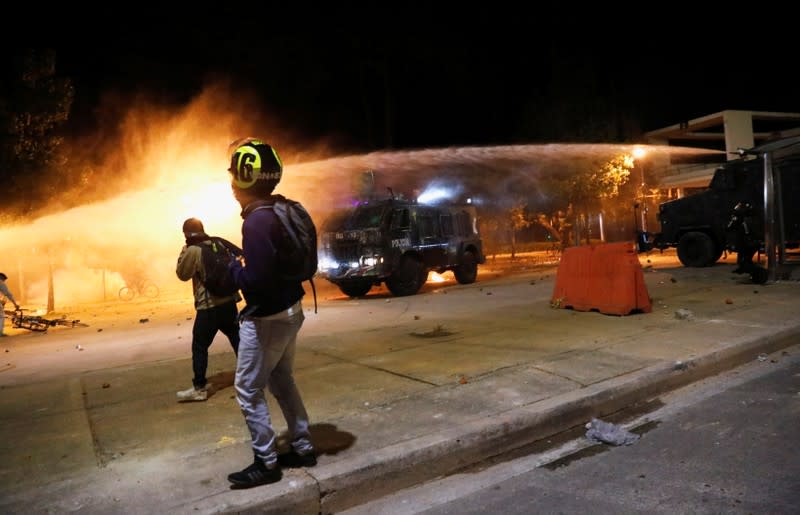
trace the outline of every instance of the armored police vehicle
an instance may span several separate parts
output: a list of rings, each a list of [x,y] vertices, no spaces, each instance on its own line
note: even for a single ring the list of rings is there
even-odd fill
[[[461,285],[476,282],[478,265],[485,262],[475,206],[470,204],[448,205],[428,205],[397,198],[361,202],[357,206],[340,210],[327,219],[320,232],[319,275],[338,286],[343,293],[351,297],[365,296],[373,286],[384,282],[394,296],[415,295],[426,281],[429,271],[440,273],[450,270]]]
[[[764,208],[764,160],[761,156],[754,159],[740,159],[727,162],[716,170],[707,189],[699,193],[663,203],[659,207],[658,217],[661,232],[654,235],[653,246],[662,249],[675,246],[680,261],[685,267],[703,267],[713,265],[726,250],[735,251],[735,238],[728,228],[735,206],[740,203],[752,207],[751,237],[756,244],[764,248],[765,233]],[[771,165],[778,183],[776,189],[776,203],[783,242],[786,248],[796,248],[800,241],[800,150],[796,148],[776,157]]]

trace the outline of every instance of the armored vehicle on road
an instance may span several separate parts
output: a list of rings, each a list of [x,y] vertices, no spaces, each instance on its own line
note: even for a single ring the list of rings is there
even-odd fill
[[[703,267],[713,265],[726,250],[735,252],[735,237],[728,228],[736,204],[752,206],[751,237],[757,247],[763,248],[765,237],[764,202],[764,160],[762,156],[754,159],[740,159],[727,162],[716,170],[707,189],[699,193],[663,203],[659,207],[658,218],[662,231],[654,235],[653,246],[662,249],[675,246],[680,261],[685,267]],[[782,243],[787,248],[796,248],[800,242],[800,148],[775,158],[771,166],[777,183],[775,200],[782,232]]]
[[[320,236],[319,263],[319,275],[338,286],[343,293],[351,297],[365,296],[373,286],[384,282],[394,296],[415,295],[426,281],[430,270],[440,273],[450,270],[461,285],[476,282],[478,265],[485,262],[475,206],[470,204],[448,205],[428,205],[402,199],[390,198],[359,203],[355,206],[337,211],[323,224]]]

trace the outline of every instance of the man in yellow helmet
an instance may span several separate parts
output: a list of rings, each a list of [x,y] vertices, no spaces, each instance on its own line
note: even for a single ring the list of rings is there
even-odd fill
[[[304,292],[300,282],[282,279],[277,272],[276,250],[280,241],[281,223],[274,211],[266,206],[282,176],[282,163],[276,151],[263,141],[249,138],[232,145],[230,173],[233,194],[242,208],[242,243],[244,262],[234,261],[231,265],[231,272],[246,301],[240,316],[240,340],[235,381],[237,399],[252,437],[253,464],[228,476],[233,488],[246,488],[279,481],[282,476],[281,467],[315,466],[317,461],[309,430],[309,418],[293,376],[296,337],[305,319],[301,302]],[[264,390],[266,386],[275,397],[287,422],[291,445],[289,452],[277,455],[276,436],[272,427]]]

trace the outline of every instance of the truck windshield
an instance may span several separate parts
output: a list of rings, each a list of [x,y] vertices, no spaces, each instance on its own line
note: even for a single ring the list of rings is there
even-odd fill
[[[325,224],[325,229],[329,231],[342,230],[352,230],[374,228],[380,228],[387,210],[384,206],[360,206],[352,210],[342,213],[338,213],[332,216]]]
[[[352,219],[353,228],[376,228],[380,226],[383,220],[385,211],[385,207],[381,206],[364,206],[356,209]]]

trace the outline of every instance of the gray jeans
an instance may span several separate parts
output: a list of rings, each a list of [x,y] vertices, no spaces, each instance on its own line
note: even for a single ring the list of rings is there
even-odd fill
[[[276,398],[287,424],[290,439],[293,449],[301,455],[314,451],[310,440],[308,415],[293,377],[293,367],[297,335],[305,319],[300,302],[287,311],[267,317],[244,317],[240,326],[240,337],[235,384],[237,399],[251,435],[254,454],[270,468],[277,462],[276,440],[264,391],[265,387],[269,388],[270,393]]]

